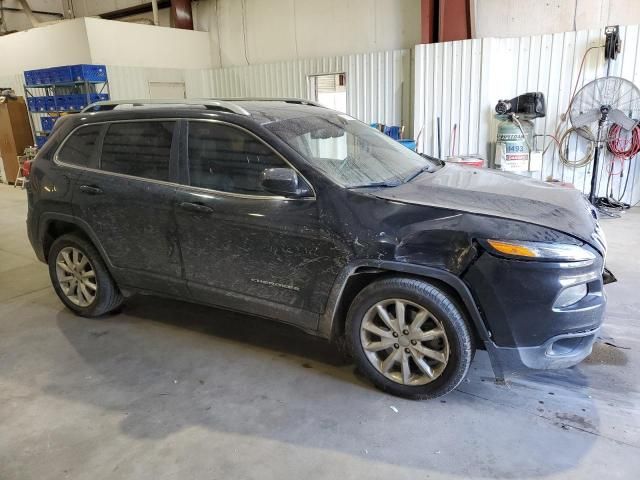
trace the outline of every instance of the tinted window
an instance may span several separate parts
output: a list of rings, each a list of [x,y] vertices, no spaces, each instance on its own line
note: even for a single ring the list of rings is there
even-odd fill
[[[59,161],[70,164],[91,168],[97,168],[97,161],[96,148],[98,139],[102,125],[93,125],[91,126],[81,127],[66,140],[62,148],[58,154]]]
[[[268,147],[256,138],[238,128],[205,122],[190,122],[188,141],[190,184],[194,186],[221,191],[237,193],[268,195],[261,186],[261,177],[264,170],[268,168],[290,168],[287,164]]]
[[[169,181],[169,164],[174,122],[150,121],[148,122],[134,122],[114,123],[109,126],[103,144],[100,166],[102,170],[156,180]]]

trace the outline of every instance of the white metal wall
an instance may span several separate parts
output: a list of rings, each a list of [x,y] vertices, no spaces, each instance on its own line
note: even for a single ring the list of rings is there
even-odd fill
[[[107,68],[111,98],[116,100],[121,99],[150,99],[150,82],[175,82],[180,83],[185,82],[185,79],[187,70],[178,69],[160,68],[128,67],[107,65]]]
[[[308,75],[346,72],[347,88],[347,113],[367,123],[377,122],[392,125],[405,125],[409,136],[412,118],[411,109],[411,55],[409,50],[395,50],[390,51],[256,65],[211,69],[198,69],[192,70],[160,68],[130,67],[107,65],[111,99],[150,99],[149,82],[184,82],[187,98],[271,97],[290,97],[309,98]],[[0,86],[12,86],[19,94],[23,93],[23,77],[19,74],[0,78]]]
[[[417,46],[415,52],[414,130],[421,133],[417,150],[430,154],[437,154],[437,118],[441,117],[443,156],[449,155],[453,128],[457,125],[458,146],[455,154],[479,154],[488,159],[493,159],[496,122],[493,115],[493,108],[499,99],[512,97],[530,91],[544,92],[547,103],[547,117],[535,121],[537,134],[552,134],[562,113],[567,109],[583,56],[587,48],[604,44],[604,34],[600,29],[583,31],[505,39],[488,38]],[[640,86],[640,26],[621,27],[623,51],[617,60],[611,64],[610,75],[623,77]],[[532,174],[537,178],[545,179],[550,176],[571,183],[586,192],[589,188],[590,167],[575,169],[566,167],[559,161],[556,149],[550,148],[543,160],[542,171]],[[578,82],[578,88],[607,73],[602,49],[593,49],[586,58],[583,73]],[[636,157],[631,162],[625,201],[634,203],[640,200],[640,168]],[[627,170],[623,177],[611,176],[615,197],[621,194],[627,181]],[[606,170],[601,175],[600,195],[605,195],[608,174]],[[609,160],[601,163],[605,169]]]
[[[292,61],[269,64],[231,67],[209,70],[190,70],[185,72],[188,98],[217,97],[288,97],[309,98],[308,84],[307,79],[309,75],[346,72],[347,86],[347,113],[367,123],[377,122],[392,125],[405,125],[409,127],[411,120],[411,71],[409,50],[395,50],[383,52]]]
[[[22,73],[18,73],[14,75],[6,75],[0,76],[0,88],[8,87],[13,89],[17,95],[22,96],[24,95],[24,90],[23,85],[24,81]]]

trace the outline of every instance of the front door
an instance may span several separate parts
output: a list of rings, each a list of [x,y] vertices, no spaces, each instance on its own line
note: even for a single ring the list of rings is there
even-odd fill
[[[84,170],[75,187],[76,209],[75,215],[85,222],[97,237],[109,260],[118,283],[149,291],[179,296],[186,294],[182,271],[174,212],[176,189],[172,172],[172,142],[174,134],[178,135],[175,121],[157,120],[115,122],[107,125],[98,149],[101,153],[96,168]]]
[[[254,135],[238,127],[218,122],[189,121],[187,144],[188,160],[186,185],[177,190],[176,214],[186,277],[190,291],[197,300],[273,317],[309,328],[316,328],[318,316],[324,309],[327,295],[337,274],[334,260],[333,241],[321,230],[315,198],[286,199],[263,191],[260,180],[265,168],[292,168],[281,157]]]

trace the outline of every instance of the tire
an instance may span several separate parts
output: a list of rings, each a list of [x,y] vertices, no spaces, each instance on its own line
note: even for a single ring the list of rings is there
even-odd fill
[[[117,310],[123,304],[124,298],[107,269],[98,251],[89,241],[75,234],[66,234],[56,239],[52,245],[48,257],[49,272],[52,284],[56,293],[64,305],[78,315],[85,317],[98,317]],[[74,262],[76,251],[78,252],[78,262]],[[60,279],[71,279],[66,281]]]
[[[411,399],[429,399],[444,395],[455,389],[465,377],[475,353],[475,348],[471,331],[459,307],[444,291],[427,282],[410,278],[392,277],[373,282],[362,290],[354,299],[348,311],[346,325],[346,339],[356,366],[377,388],[394,395]],[[397,311],[404,312],[404,329],[398,324]],[[387,312],[386,318],[380,310]]]

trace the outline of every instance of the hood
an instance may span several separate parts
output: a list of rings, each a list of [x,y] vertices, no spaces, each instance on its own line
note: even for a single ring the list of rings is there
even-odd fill
[[[447,164],[433,173],[423,173],[410,182],[396,187],[377,191],[375,195],[379,198],[418,205],[423,205],[521,221],[557,230],[575,237],[590,244],[594,243],[593,234],[597,224],[591,205],[577,189],[557,186],[522,176],[494,170]]]

